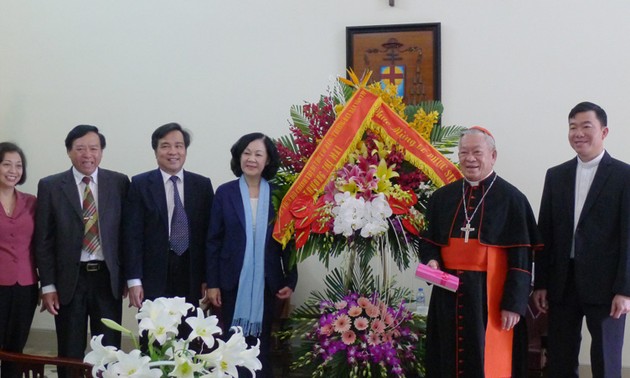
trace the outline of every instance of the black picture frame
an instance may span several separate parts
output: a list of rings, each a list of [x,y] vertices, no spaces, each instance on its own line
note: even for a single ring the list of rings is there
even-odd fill
[[[347,67],[352,68],[359,77],[367,70],[373,71],[370,82],[377,82],[383,80],[395,81],[402,80],[403,86],[401,93],[406,104],[416,104],[423,101],[441,100],[441,58],[440,23],[411,24],[358,26],[346,26],[346,59]]]

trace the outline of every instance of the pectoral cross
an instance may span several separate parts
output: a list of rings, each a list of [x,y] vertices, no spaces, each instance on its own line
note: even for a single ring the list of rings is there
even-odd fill
[[[460,228],[460,230],[465,232],[465,236],[464,241],[466,243],[468,243],[469,237],[469,233],[472,231],[476,231],[474,230],[476,229],[471,227],[469,222],[467,222],[465,227]]]

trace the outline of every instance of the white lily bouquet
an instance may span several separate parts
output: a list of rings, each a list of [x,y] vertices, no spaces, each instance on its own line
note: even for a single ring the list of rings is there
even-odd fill
[[[184,321],[193,329],[186,339],[178,338],[178,327],[184,318],[193,307],[182,298],[159,298],[154,301],[146,300],[135,318],[139,321],[139,333],[146,331],[148,340],[148,354],[144,356],[140,349],[139,339],[130,331],[110,319],[102,319],[103,323],[109,327],[131,337],[134,341],[135,349],[128,353],[111,346],[102,346],[103,335],[94,336],[90,343],[92,351],[85,356],[84,361],[93,365],[92,373],[94,377],[148,377],[238,377],[237,366],[245,367],[255,376],[255,371],[263,368],[258,358],[260,341],[249,349],[240,327],[232,327],[233,334],[227,342],[214,337],[222,333],[216,316],[205,317],[202,310],[198,308],[196,316],[189,316]],[[200,339],[202,345],[199,352],[188,347],[194,339]]]

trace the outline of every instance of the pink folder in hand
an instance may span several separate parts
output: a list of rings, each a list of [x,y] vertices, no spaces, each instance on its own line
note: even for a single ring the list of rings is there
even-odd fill
[[[451,291],[456,292],[459,284],[459,278],[456,276],[443,272],[443,271],[431,268],[423,264],[419,264],[416,270],[416,276],[426,281],[443,288]]]

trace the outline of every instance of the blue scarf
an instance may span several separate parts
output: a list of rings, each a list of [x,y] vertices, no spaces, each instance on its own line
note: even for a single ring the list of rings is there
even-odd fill
[[[252,219],[252,211],[248,187],[243,175],[239,179],[239,187],[245,214],[246,247],[243,264],[240,274],[239,283],[232,326],[239,326],[243,328],[244,335],[251,335],[257,337],[261,334],[264,303],[264,271],[265,251],[269,210],[270,187],[267,181],[262,177],[260,184],[259,198],[256,215],[256,228],[254,234]]]

